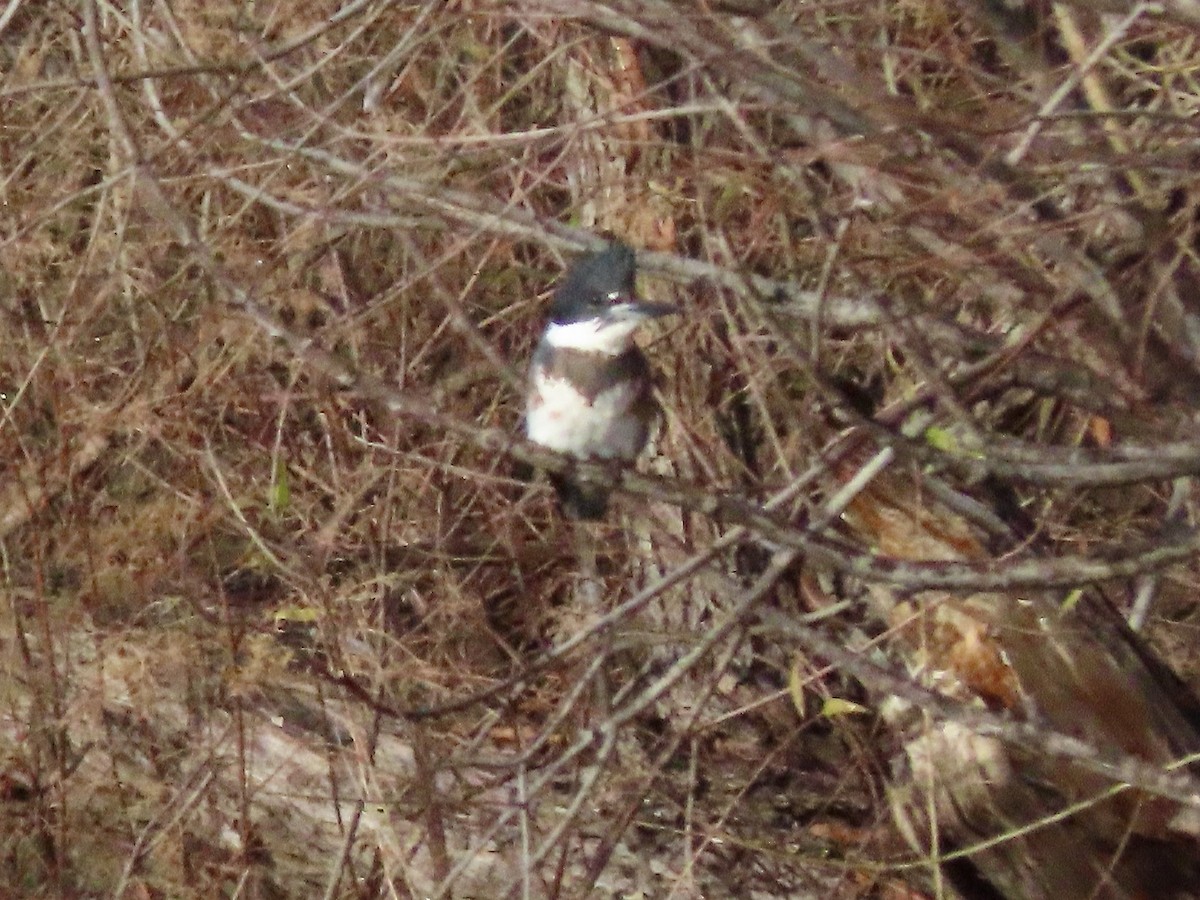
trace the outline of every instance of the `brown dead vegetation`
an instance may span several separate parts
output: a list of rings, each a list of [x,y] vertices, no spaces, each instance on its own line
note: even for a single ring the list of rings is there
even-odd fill
[[[30,897],[1115,898],[1200,896],[1197,668],[1193,476],[1200,469],[1197,131],[1200,16],[1191,0],[1000,4],[974,0],[669,2],[662,0],[46,3],[18,0],[0,7],[0,566],[0,895]],[[650,336],[667,419],[643,474],[586,470],[618,491],[610,522],[578,531],[555,515],[545,481],[516,478],[521,463],[560,471],[567,463],[518,441],[521,379],[555,276],[605,232],[640,248],[643,293],[682,304],[689,314]]]

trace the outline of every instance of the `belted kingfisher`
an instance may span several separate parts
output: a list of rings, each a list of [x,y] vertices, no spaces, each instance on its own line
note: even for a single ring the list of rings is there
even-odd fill
[[[642,321],[678,312],[675,306],[642,301],[635,296],[635,253],[626,245],[617,241],[604,250],[584,256],[576,262],[555,291],[548,324],[535,353],[530,370],[525,419],[525,435],[533,442],[580,459],[634,461],[644,447],[660,410],[653,396],[652,374],[647,359],[633,341],[633,333]],[[608,490],[578,483],[562,477],[552,478],[565,514],[580,519],[600,519],[607,509]]]

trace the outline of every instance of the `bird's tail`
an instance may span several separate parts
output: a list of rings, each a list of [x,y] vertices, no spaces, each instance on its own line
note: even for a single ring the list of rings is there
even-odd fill
[[[606,487],[590,484],[581,484],[570,478],[555,474],[551,479],[558,495],[560,508],[567,517],[583,520],[598,520],[604,517],[608,506],[609,491]]]

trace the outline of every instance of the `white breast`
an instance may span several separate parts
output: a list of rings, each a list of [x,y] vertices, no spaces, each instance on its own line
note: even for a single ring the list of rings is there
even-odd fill
[[[639,323],[637,318],[602,319],[597,318],[571,323],[550,323],[544,338],[545,343],[557,349],[571,349],[615,355],[632,346],[632,336]]]
[[[646,440],[646,427],[629,410],[638,397],[638,390],[632,385],[619,385],[601,393],[590,404],[566,380],[549,378],[537,373],[533,379],[534,396],[526,411],[525,430],[528,438],[551,449],[578,457],[606,458],[632,460],[641,452]]]

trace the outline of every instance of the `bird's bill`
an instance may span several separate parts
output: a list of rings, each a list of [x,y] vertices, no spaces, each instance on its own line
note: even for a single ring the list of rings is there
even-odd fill
[[[644,319],[658,318],[679,313],[681,311],[676,305],[637,300],[626,302],[617,307],[620,313],[631,318]]]

